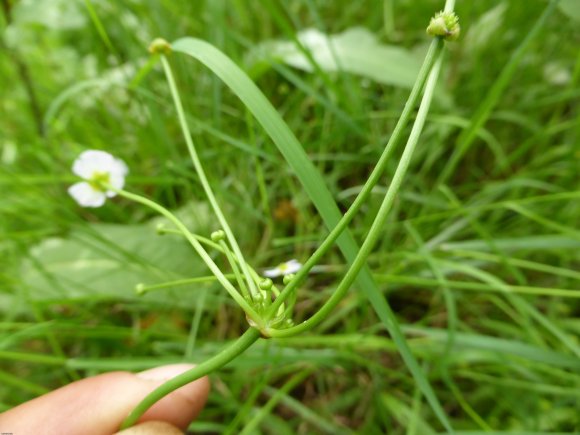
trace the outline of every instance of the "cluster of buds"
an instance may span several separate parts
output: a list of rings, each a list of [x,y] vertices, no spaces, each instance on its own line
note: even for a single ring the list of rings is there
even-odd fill
[[[447,41],[454,41],[458,39],[460,34],[460,28],[458,16],[453,12],[448,12],[440,11],[431,19],[426,31],[428,35],[441,37]]]

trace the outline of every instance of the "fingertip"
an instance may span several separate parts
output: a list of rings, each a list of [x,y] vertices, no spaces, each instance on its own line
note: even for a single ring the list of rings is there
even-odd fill
[[[199,413],[205,404],[211,387],[209,378],[205,376],[174,391],[159,401],[148,410],[139,421],[160,420],[167,421],[183,429],[185,429],[189,424]],[[154,385],[152,389],[177,376],[195,367],[194,365],[188,364],[174,364],[154,368],[136,374],[135,377],[142,382],[150,383]]]
[[[177,364],[160,367],[136,374],[127,372],[111,372],[78,381],[16,407],[0,415],[0,426],[10,428],[13,433],[50,433],[100,435],[110,434],[117,431],[128,414],[150,393],[166,381],[194,367],[188,364]],[[162,421],[184,430],[202,409],[206,402],[210,387],[208,378],[204,377],[186,385],[171,393],[152,406],[139,421]]]

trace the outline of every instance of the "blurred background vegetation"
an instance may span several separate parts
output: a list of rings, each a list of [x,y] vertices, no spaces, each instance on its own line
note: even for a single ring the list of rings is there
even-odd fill
[[[115,369],[138,370],[173,361],[204,361],[247,328],[243,314],[216,285],[181,286],[135,295],[134,286],[208,274],[182,239],[154,234],[160,219],[142,207],[117,198],[100,209],[80,209],[65,191],[73,181],[70,164],[83,149],[103,149],[127,161],[131,171],[126,188],[150,197],[176,211],[193,231],[206,236],[216,229],[186,151],[162,71],[150,59],[146,48],[153,38],[200,37],[217,46],[247,71],[283,116],[321,172],[342,210],[347,209],[366,179],[392,131],[429,43],[424,31],[430,17],[443,7],[443,0],[137,1],[2,0],[0,77],[0,411],[78,378]],[[457,1],[456,9],[464,32],[458,43],[450,44],[441,81],[419,148],[379,246],[368,263],[393,308],[457,433],[577,433],[580,429],[580,290],[580,147],[579,143],[580,1],[562,0],[528,43],[524,42],[549,2],[520,0]],[[308,336],[261,342],[214,376],[209,404],[191,428],[206,433],[360,433],[429,434],[443,431],[370,306],[355,286],[334,314]],[[291,258],[305,260],[327,233],[315,210],[275,147],[234,96],[204,67],[180,56],[171,56],[193,134],[214,187],[250,263],[260,270]],[[345,269],[340,252],[333,251],[300,291],[296,319],[306,318],[330,295]],[[397,162],[394,157],[381,183],[351,227],[358,240],[364,239]]]

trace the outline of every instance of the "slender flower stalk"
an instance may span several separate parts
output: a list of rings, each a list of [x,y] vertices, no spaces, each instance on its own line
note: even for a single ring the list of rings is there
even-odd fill
[[[136,294],[142,295],[151,291],[179,286],[203,283],[214,282],[218,279],[213,275],[209,276],[205,276],[192,278],[188,278],[164,282],[157,284],[147,285],[143,283],[137,284],[135,290]],[[235,280],[236,278],[235,274],[224,274],[225,277],[230,280]]]
[[[275,311],[306,277],[309,272],[333,246],[335,242],[357,213],[370,194],[373,188],[378,182],[393,152],[402,139],[404,130],[410,119],[433,65],[440,54],[443,42],[437,37],[431,44],[419,74],[392,134],[376,165],[362,189],[351,206],[326,238],[298,272],[295,277],[282,291],[280,295],[272,304],[271,313]]]
[[[430,73],[426,86],[424,95],[414,124],[401,159],[377,215],[365,240],[352,265],[339,285],[335,292],[317,312],[307,320],[296,326],[281,330],[271,329],[262,332],[267,336],[276,337],[289,337],[311,329],[328,316],[329,312],[337,305],[353,283],[379,238],[397,193],[400,188],[419,138],[432,100],[443,57],[439,56]],[[436,42],[442,43],[438,39]]]
[[[218,242],[229,263],[236,278],[236,280],[240,288],[242,294],[247,300],[251,300],[251,296],[240,272],[240,267],[239,269],[238,264],[225,240],[222,239]]]
[[[200,243],[180,220],[168,210],[160,205],[144,197],[120,189],[116,189],[111,185],[106,187],[114,191],[119,195],[128,199],[142,204],[156,211],[167,218],[174,224],[187,240],[216,277],[220,283],[238,304],[256,324],[261,324],[261,318],[242,296],[238,292],[215,263]]]
[[[257,286],[250,273],[246,262],[233,233],[215,197],[199,158],[186,120],[185,114],[173,75],[168,61],[165,55],[161,53],[161,60],[171,92],[174,102],[179,120],[189,153],[203,188],[223,230],[232,248],[234,254],[237,258],[249,288],[251,296],[255,298],[259,297],[259,292]]]
[[[202,244],[221,253],[225,255],[225,252],[221,245],[205,237],[195,234],[190,233],[192,237]],[[167,228],[158,228],[157,231],[163,234],[173,234],[177,235],[184,236],[183,232],[178,230]],[[252,267],[248,265],[249,270],[252,277],[254,281],[260,283],[260,285],[265,281]],[[268,286],[268,291],[272,292],[274,296],[278,296],[280,294],[280,290],[270,281],[271,286]],[[223,276],[225,276],[229,279],[234,280],[236,279],[235,275],[231,274],[227,274]],[[184,284],[188,283],[187,280],[183,280]],[[237,258],[233,257],[233,260],[237,262]]]

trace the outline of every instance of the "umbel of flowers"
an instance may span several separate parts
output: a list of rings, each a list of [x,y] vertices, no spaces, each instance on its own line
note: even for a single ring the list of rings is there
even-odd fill
[[[161,398],[180,387],[220,368],[239,355],[261,337],[276,338],[290,337],[308,331],[324,320],[343,298],[365,265],[370,254],[380,238],[389,213],[406,174],[425,122],[441,66],[443,42],[457,39],[460,32],[458,20],[452,10],[454,0],[446,0],[446,11],[435,14],[426,32],[435,37],[430,46],[414,86],[395,128],[375,168],[351,207],[340,219],[317,249],[303,265],[295,259],[263,271],[264,279],[247,264],[228,223],[211,188],[196,150],[167,55],[179,51],[205,61],[213,57],[212,70],[223,73],[223,65],[237,72],[235,76],[219,75],[234,90],[243,82],[245,91],[249,88],[259,96],[260,92],[255,86],[233,62],[209,44],[193,38],[183,38],[171,44],[161,39],[156,39],[149,49],[162,63],[188,150],[196,172],[221,228],[208,238],[193,234],[176,216],[162,206],[144,197],[123,190],[128,169],[124,162],[103,151],[91,150],[83,152],[73,164],[73,170],[82,180],[69,188],[69,194],[83,207],[100,207],[108,198],[118,195],[151,208],[170,220],[176,228],[166,231],[179,233],[186,239],[212,272],[216,279],[245,312],[250,328],[232,344],[218,354],[162,385],[151,393],[128,415],[121,428],[125,428],[138,421],[145,411]],[[379,209],[365,239],[333,293],[311,317],[295,325],[292,321],[292,312],[296,298],[297,287],[305,280],[308,273],[334,245],[357,213],[386,168],[387,157],[403,138],[406,127],[412,118],[414,122],[405,147]],[[394,315],[387,305],[382,311],[387,318],[384,323],[403,354],[409,359],[409,368],[420,381],[422,392],[429,397],[436,397],[418,363],[414,358]],[[263,125],[269,122],[281,128],[284,124],[273,107],[267,105],[264,98],[259,109],[272,113],[267,117],[254,107],[253,115],[261,114]],[[233,273],[227,277],[206,250],[207,246],[223,253]],[[282,276],[284,288],[280,291],[270,279]],[[438,415],[445,415],[436,399],[431,405]],[[257,104],[253,100],[241,98],[248,105]],[[443,417],[440,422],[449,430],[447,419]],[[419,108],[414,115],[415,107],[420,100]],[[192,49],[203,51],[203,56]],[[379,303],[370,298],[374,306]],[[295,152],[304,152],[298,147]],[[383,300],[378,292],[378,300]]]

